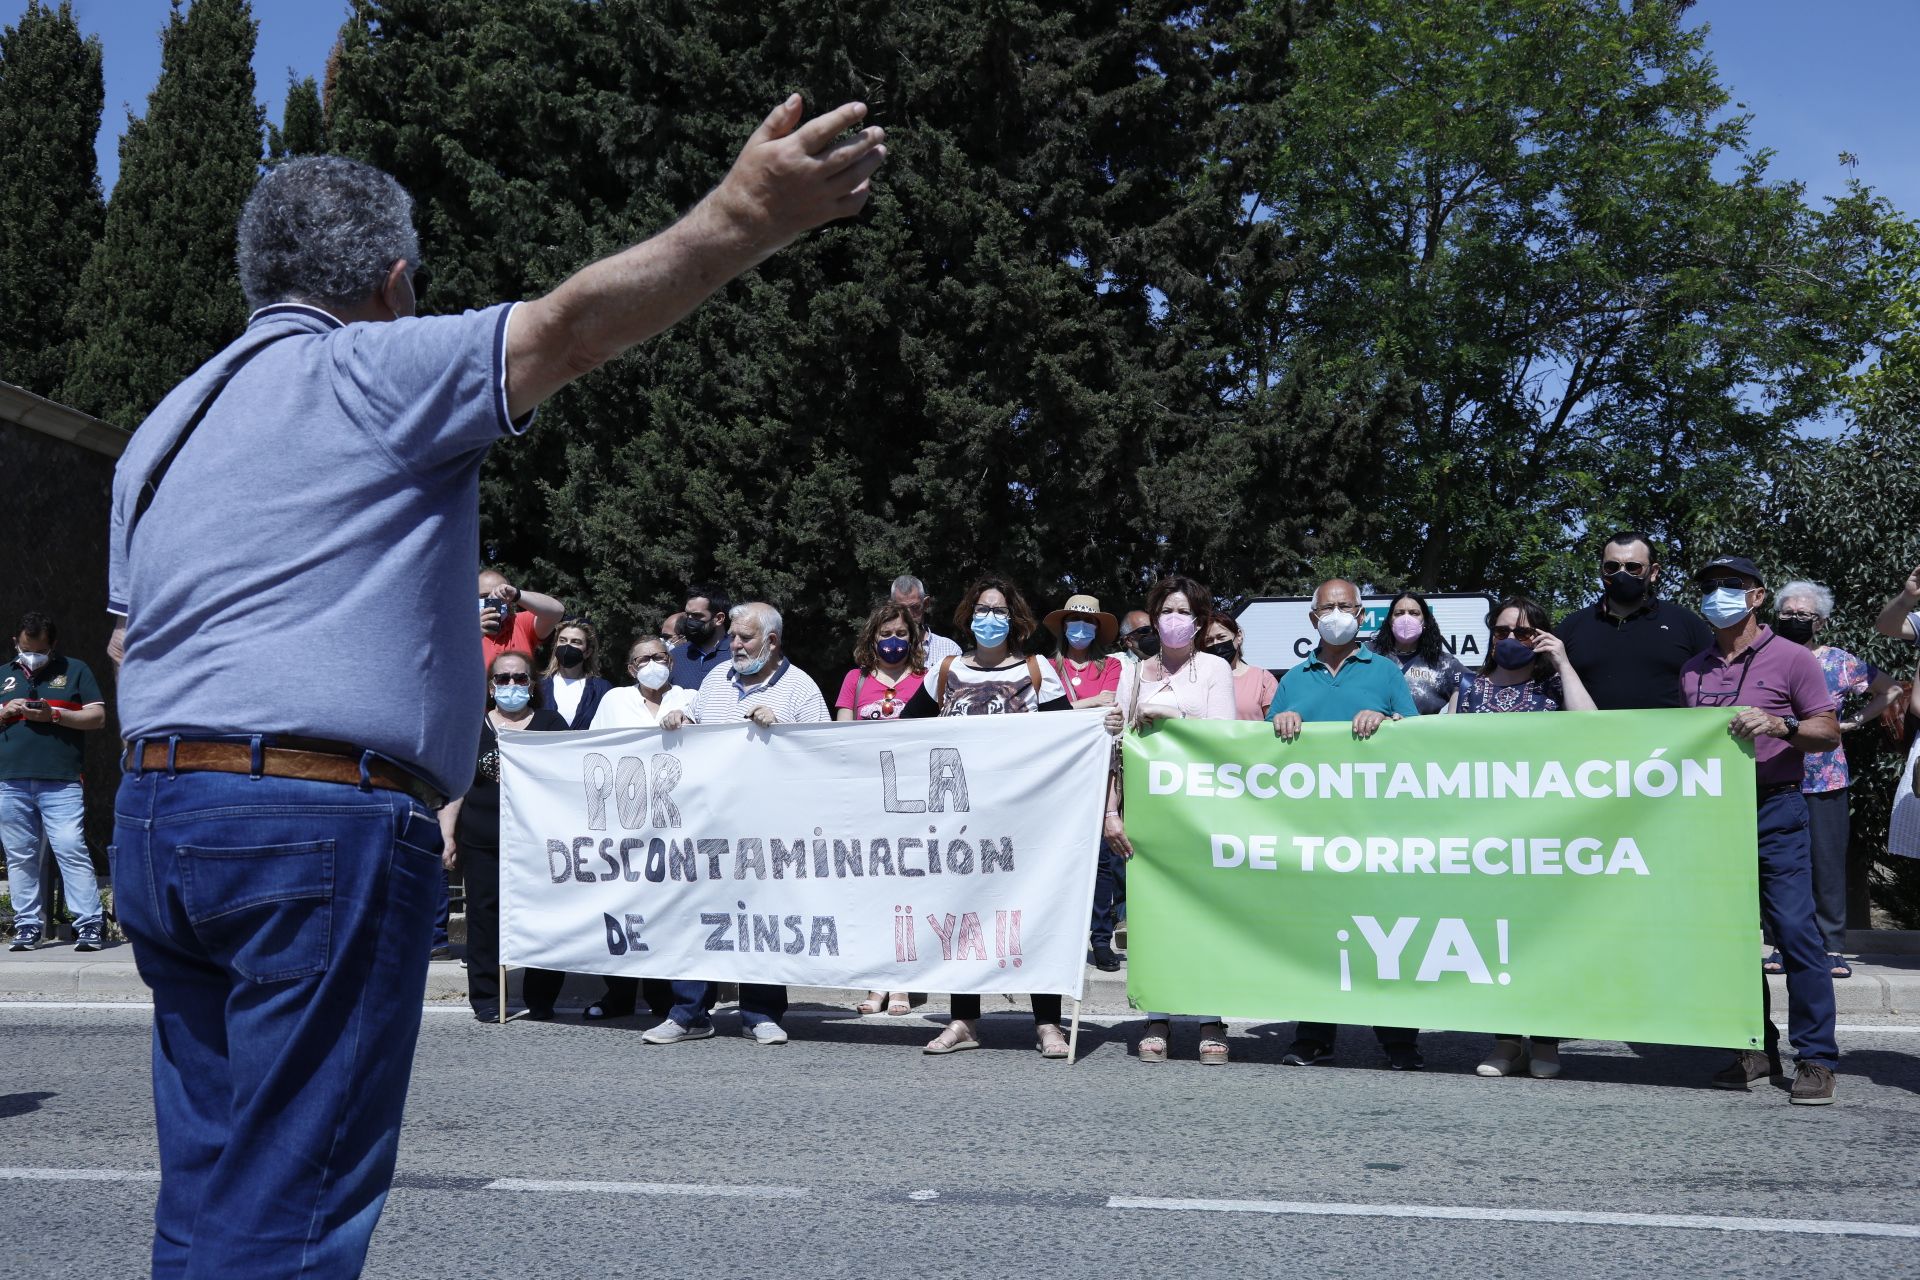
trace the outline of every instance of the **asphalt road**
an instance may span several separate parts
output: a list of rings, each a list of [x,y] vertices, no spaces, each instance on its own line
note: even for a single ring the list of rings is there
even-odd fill
[[[1232,1066],[1200,1068],[1189,1023],[1177,1032],[1175,1063],[1144,1066],[1128,1053],[1139,1023],[1083,1030],[1084,1060],[1071,1068],[1036,1057],[1025,1016],[990,1016],[986,1049],[939,1060],[920,1055],[930,1022],[796,1012],[791,1045],[768,1050],[729,1035],[664,1049],[640,1044],[645,1022],[480,1025],[458,1012],[427,1013],[395,1186],[366,1273],[375,1277],[894,1276],[963,1272],[971,1277],[1297,1276],[1920,1275],[1920,1028],[1875,1024],[1845,1028],[1838,1106],[1791,1108],[1778,1088],[1733,1095],[1704,1086],[1721,1052],[1578,1042],[1563,1050],[1569,1077],[1553,1082],[1475,1078],[1483,1037],[1427,1036],[1428,1071],[1406,1076],[1379,1069],[1370,1035],[1349,1029],[1334,1066],[1280,1068],[1290,1025],[1234,1026]],[[3,1006],[0,1021],[0,1275],[116,1277],[144,1275],[155,1154],[147,1090],[147,1013],[139,1008]],[[52,1180],[74,1169],[102,1170],[101,1180]]]

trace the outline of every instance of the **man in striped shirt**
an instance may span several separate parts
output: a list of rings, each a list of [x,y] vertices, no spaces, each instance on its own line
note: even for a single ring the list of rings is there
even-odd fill
[[[777,609],[764,602],[736,605],[729,613],[730,660],[709,673],[702,681],[690,717],[699,724],[716,724],[749,720],[766,729],[778,723],[826,722],[831,718],[820,689],[808,675],[790,663],[784,653],[783,619]],[[675,1001],[666,1020],[641,1037],[649,1044],[670,1044],[711,1036],[712,983],[677,980],[671,984]],[[787,1006],[787,988],[782,985],[741,983],[739,1003],[743,1034],[764,1046],[784,1044],[788,1038],[780,1023]]]

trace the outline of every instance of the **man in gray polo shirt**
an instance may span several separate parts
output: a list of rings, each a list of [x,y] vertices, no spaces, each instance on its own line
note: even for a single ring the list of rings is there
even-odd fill
[[[357,1276],[394,1170],[400,1118],[421,1016],[440,839],[433,807],[471,780],[484,689],[473,601],[479,469],[492,442],[525,429],[536,406],[567,384],[673,323],[723,284],[814,226],[859,212],[885,149],[855,103],[807,122],[797,94],[759,125],[722,184],[661,235],[581,270],[543,298],[454,316],[416,318],[412,277],[419,258],[408,195],[388,175],[340,157],[304,158],[274,168],[251,196],[239,227],[239,275],[254,311],[244,334],[168,395],[134,436],[114,479],[109,583],[130,759],[118,797],[113,872],[121,918],[154,998],[153,1073],[161,1173],[152,1268],[164,1276]],[[403,692],[369,693],[368,670],[410,672]],[[338,618],[379,615],[383,624],[341,642]]]

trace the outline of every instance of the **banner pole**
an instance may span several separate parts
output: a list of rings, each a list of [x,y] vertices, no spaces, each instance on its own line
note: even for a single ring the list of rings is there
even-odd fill
[[[1080,1029],[1081,1000],[1076,998],[1073,1003],[1073,1008],[1070,1026],[1068,1062],[1070,1066],[1077,1062],[1077,1046]]]
[[[502,963],[499,967],[498,994],[498,1024],[503,1025],[507,1020],[507,983],[508,967]]]

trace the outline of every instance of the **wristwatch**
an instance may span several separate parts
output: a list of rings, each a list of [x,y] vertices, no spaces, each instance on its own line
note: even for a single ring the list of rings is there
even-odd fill
[[[1789,740],[1799,732],[1801,721],[1793,715],[1789,714],[1781,717],[1784,727],[1784,732],[1780,735],[1783,740]]]

